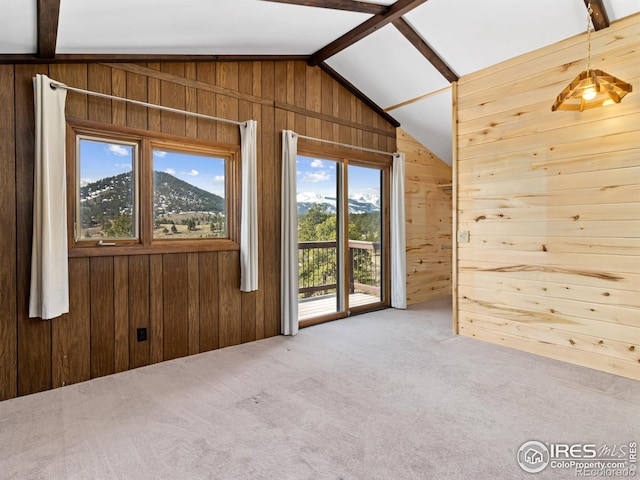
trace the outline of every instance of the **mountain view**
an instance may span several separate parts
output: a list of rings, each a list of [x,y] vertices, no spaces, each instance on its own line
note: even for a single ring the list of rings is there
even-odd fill
[[[191,238],[224,236],[225,199],[199,188],[164,172],[154,171],[154,194],[153,198],[155,222],[154,237],[174,235]],[[132,233],[132,214],[133,204],[131,183],[133,173],[128,172],[115,176],[106,177],[81,187],[82,230],[82,238],[101,237],[130,237]]]
[[[225,235],[225,199],[218,195],[206,191],[165,172],[154,171],[154,238],[169,237],[187,238],[220,237]],[[115,238],[124,238],[132,236],[132,172],[128,172],[108,177],[81,186],[82,238],[100,237]],[[319,193],[302,192],[297,195],[297,210],[301,218],[310,211],[318,208],[330,215],[336,215],[336,198],[323,195]],[[363,215],[362,221],[371,214],[380,214],[380,196],[360,193],[351,196],[348,200],[348,208],[350,215]]]
[[[171,213],[188,211],[221,213],[225,211],[225,200],[219,196],[201,189],[164,172],[154,171],[154,207],[158,213]],[[107,177],[85,185],[81,187],[82,210],[87,210],[89,217],[104,216],[111,216],[124,213],[131,213],[132,204],[131,199],[131,187],[132,175],[130,171],[116,176]]]
[[[171,213],[193,211],[200,212],[221,213],[225,213],[225,202],[224,198],[212,193],[206,191],[177,178],[165,172],[154,171],[154,207],[157,213]]]
[[[305,215],[313,206],[319,204],[325,206],[328,212],[332,213],[336,213],[336,198],[324,196],[322,194],[313,192],[302,192],[297,194],[297,208],[299,216]],[[348,198],[348,207],[349,213],[356,214],[371,213],[380,211],[380,197],[376,195],[364,194],[354,194]]]

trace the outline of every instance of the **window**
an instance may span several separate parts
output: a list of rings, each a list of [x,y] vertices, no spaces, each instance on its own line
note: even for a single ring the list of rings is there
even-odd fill
[[[138,227],[139,207],[137,197],[138,143],[128,142],[78,135],[76,141],[78,156],[77,167],[79,174],[77,215],[76,222],[77,240],[104,239],[112,240],[134,239],[138,238]]]
[[[98,127],[88,122],[69,125],[68,157],[68,198],[71,256],[100,255],[94,248],[99,247],[105,255],[145,253],[159,249],[163,251],[201,251],[237,249],[237,209],[238,147],[185,138],[119,128]]]
[[[154,224],[153,239],[182,238],[224,238],[226,234],[225,181],[225,158],[180,151],[169,151],[156,146],[153,150],[153,218]]]

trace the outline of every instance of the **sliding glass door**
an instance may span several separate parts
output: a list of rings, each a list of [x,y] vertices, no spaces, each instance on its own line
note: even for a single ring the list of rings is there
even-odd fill
[[[386,300],[385,277],[386,273],[385,200],[384,190],[385,168],[365,164],[321,157],[298,155],[297,166],[298,254],[299,262],[299,320],[302,326],[343,317],[351,314],[385,305]]]
[[[381,205],[382,195],[382,170],[363,166],[348,165],[348,187],[347,191],[348,205],[348,256],[347,260],[348,272],[348,302],[351,310],[361,306],[382,302],[383,248],[383,231]]]
[[[340,162],[323,159],[299,156],[297,162],[298,255],[299,259],[299,320],[307,320],[313,318],[337,315],[344,311],[344,303],[341,293],[343,280],[342,237],[343,209],[340,192],[343,184],[343,170]]]

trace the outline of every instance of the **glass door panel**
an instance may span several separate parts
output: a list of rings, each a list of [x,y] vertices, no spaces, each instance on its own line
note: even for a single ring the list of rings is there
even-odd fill
[[[299,321],[328,316],[337,316],[344,311],[344,302],[341,294],[343,281],[342,243],[343,205],[341,191],[342,164],[338,162],[302,156],[298,156],[297,165],[298,252],[299,258]]]
[[[348,165],[348,227],[347,284],[349,299],[349,310],[365,305],[382,302],[383,271],[382,198],[382,171],[379,169],[352,165]]]

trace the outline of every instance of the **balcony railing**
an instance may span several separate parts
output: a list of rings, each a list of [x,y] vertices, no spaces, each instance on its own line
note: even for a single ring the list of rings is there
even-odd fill
[[[336,293],[337,285],[337,241],[298,242],[299,256],[299,298]],[[363,292],[380,297],[381,261],[380,242],[372,242],[349,240],[348,247],[348,283],[349,293]]]

